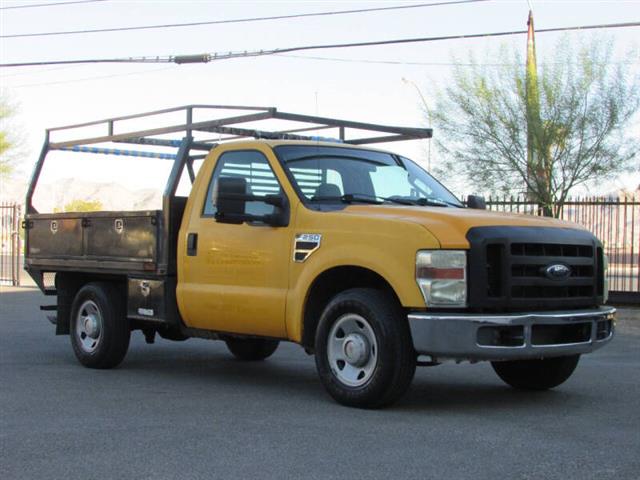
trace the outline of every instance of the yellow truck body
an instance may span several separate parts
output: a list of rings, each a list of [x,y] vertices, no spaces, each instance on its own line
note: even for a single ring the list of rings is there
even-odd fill
[[[251,106],[260,113],[205,122],[192,121],[193,106],[187,108],[187,125],[113,134],[115,118],[107,121],[109,135],[61,142],[46,141],[27,195],[25,266],[44,292],[57,297],[54,320],[57,334],[68,334],[79,362],[94,369],[118,366],[127,352],[131,331],[141,330],[150,344],[157,335],[173,341],[195,337],[224,340],[233,354],[241,360],[262,360],[274,353],[280,340],[298,343],[314,356],[320,378],[328,392],[342,404],[374,408],[394,403],[407,390],[417,365],[434,366],[446,361],[490,361],[499,377],[514,388],[543,390],[562,384],[574,372],[580,356],[606,345],[614,335],[614,308],[603,305],[607,303],[606,262],[601,243],[581,226],[553,219],[491,212],[478,208],[467,208],[438,182],[408,158],[365,146],[373,142],[429,137],[431,130],[388,127],[289,114]],[[33,208],[32,197],[46,154],[51,150],[170,158],[175,162],[163,198],[162,211],[43,214]],[[268,132],[228,126],[268,118],[303,121],[339,128],[341,143],[312,140],[293,133],[310,129]],[[91,146],[108,141],[179,147],[175,156]],[[256,138],[215,144],[196,141],[192,134],[197,130]],[[344,140],[346,128],[365,129],[393,134]],[[177,184],[187,171],[192,184],[188,198],[176,195]],[[187,132],[181,142],[154,137],[183,129]],[[44,281],[50,273],[56,274],[53,288]],[[483,207],[480,199],[470,198],[470,206]],[[188,153],[193,149],[208,151],[201,157]],[[196,175],[193,162],[203,159]]]

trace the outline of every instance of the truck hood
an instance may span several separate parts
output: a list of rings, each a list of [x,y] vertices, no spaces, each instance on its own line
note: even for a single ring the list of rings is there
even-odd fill
[[[434,207],[391,205],[350,205],[342,212],[351,215],[392,219],[396,221],[401,220],[421,225],[437,238],[443,248],[470,248],[466,236],[468,230],[474,227],[487,226],[515,226],[569,228],[585,230],[585,228],[574,223],[550,218],[519,214],[513,214],[463,208]]]

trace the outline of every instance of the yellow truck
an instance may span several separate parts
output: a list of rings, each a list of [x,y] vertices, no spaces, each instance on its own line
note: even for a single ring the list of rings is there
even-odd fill
[[[569,379],[581,356],[609,343],[614,333],[614,308],[604,306],[607,300],[606,261],[600,241],[576,224],[551,219],[487,212],[481,198],[470,196],[466,206],[412,160],[367,145],[431,137],[431,129],[397,127],[280,112],[276,108],[193,105],[48,130],[27,194],[25,267],[45,294],[57,297],[54,305],[45,305],[58,334],[68,334],[78,361],[89,368],[113,368],[121,363],[128,349],[131,331],[140,330],[150,344],[156,337],[179,341],[194,337],[225,341],[231,353],[241,360],[263,360],[274,353],[280,341],[295,342],[314,355],[319,377],[329,394],[343,405],[372,408],[394,404],[411,384],[416,366],[434,366],[446,361],[490,361],[501,380],[518,389],[550,389]],[[37,213],[32,200],[48,152],[61,151],[153,158],[173,162],[160,210],[80,213]],[[180,124],[132,131],[125,123],[175,113],[186,116]],[[107,130],[101,135],[87,137],[77,132],[87,128]],[[264,120],[281,124],[280,129],[257,129]],[[190,185],[189,195],[177,195],[180,180]],[[336,138],[309,136],[317,131],[336,132]],[[114,148],[113,144],[127,144],[131,149]]]

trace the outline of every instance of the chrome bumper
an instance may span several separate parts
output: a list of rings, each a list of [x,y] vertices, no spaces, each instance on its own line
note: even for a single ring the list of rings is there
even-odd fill
[[[417,353],[433,356],[435,360],[447,358],[470,360],[506,360],[538,358],[589,353],[609,342],[614,335],[614,320],[616,309],[612,307],[601,307],[596,309],[569,311],[487,315],[479,314],[449,313],[410,313],[408,316],[414,347]]]

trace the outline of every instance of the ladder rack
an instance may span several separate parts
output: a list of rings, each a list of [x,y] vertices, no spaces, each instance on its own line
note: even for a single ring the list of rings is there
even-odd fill
[[[414,128],[382,125],[362,122],[282,112],[272,107],[216,105],[189,105],[118,117],[47,129],[44,143],[39,159],[34,168],[26,199],[27,213],[37,213],[32,204],[33,195],[48,152],[57,150],[65,151],[172,160],[174,164],[164,192],[165,197],[173,196],[185,166],[193,182],[193,161],[203,156],[191,156],[190,150],[209,151],[219,143],[242,138],[323,141],[331,141],[354,145],[363,145],[408,140],[431,138],[433,131],[429,128]],[[184,121],[166,126],[142,129],[132,129],[126,122],[148,120],[163,115],[183,116]],[[177,149],[176,153],[136,150],[99,146],[106,143],[136,145]],[[287,125],[277,129],[258,128],[266,121],[278,121]],[[333,131],[337,134],[336,138],[303,134],[317,131]],[[76,131],[90,128],[100,133],[89,136],[78,135]],[[211,112],[233,111],[233,115],[210,118]],[[211,133],[218,134],[218,138],[195,138]],[[75,133],[72,137],[56,140],[52,137]],[[193,120],[203,113],[207,114],[205,120]],[[178,134],[182,139],[165,138],[172,134]]]

